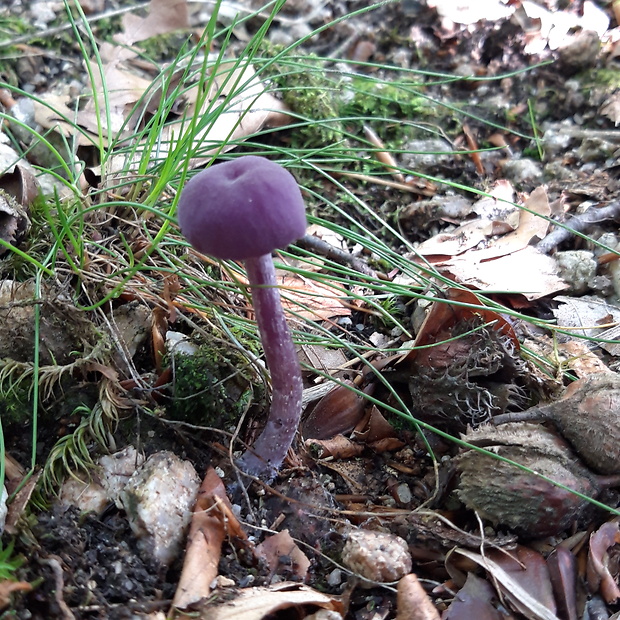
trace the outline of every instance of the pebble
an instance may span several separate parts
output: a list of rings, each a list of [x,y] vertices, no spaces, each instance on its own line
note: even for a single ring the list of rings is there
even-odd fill
[[[522,158],[520,159],[514,159],[506,160],[502,166],[502,170],[507,179],[508,179],[518,186],[525,184],[538,183],[542,181],[543,175],[542,166],[537,162],[528,158]]]
[[[408,152],[402,154],[401,158],[403,167],[413,171],[422,172],[429,172],[436,171],[437,166],[447,165],[453,162],[454,158],[454,153],[453,149],[447,141],[436,139],[428,139],[424,140],[413,140],[407,143],[404,150]]]
[[[359,529],[350,532],[342,552],[342,563],[354,573],[372,582],[395,582],[411,571],[412,561],[406,541],[400,537],[381,532]]]
[[[200,484],[200,479],[191,463],[180,459],[171,452],[163,451],[153,454],[132,476],[120,495],[121,502],[127,514],[131,528],[139,540],[139,546],[142,551],[153,556],[161,564],[168,567],[176,557],[179,552],[192,516],[192,510]]]
[[[588,290],[590,280],[596,275],[597,267],[597,263],[593,256],[592,252],[579,250],[573,251],[557,252],[554,256],[559,269],[560,275],[569,285],[571,292],[578,295],[584,293]]]

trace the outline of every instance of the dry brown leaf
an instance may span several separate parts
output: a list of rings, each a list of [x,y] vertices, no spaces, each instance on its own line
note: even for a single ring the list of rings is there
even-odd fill
[[[577,600],[578,592],[577,572],[578,572],[576,556],[568,549],[558,544],[547,558],[547,563],[551,580],[556,598],[558,609],[558,615],[565,620],[578,620],[579,617]]]
[[[201,609],[200,619],[207,620],[261,620],[283,610],[294,609],[297,614],[303,614],[301,607],[318,608],[338,612],[343,610],[343,604],[335,598],[319,592],[307,586],[289,582],[285,582],[269,587],[257,587],[240,590],[236,598],[230,599],[230,594],[225,598],[229,599],[222,603],[220,599],[216,599],[216,603],[207,605]],[[305,614],[294,617],[304,617]]]
[[[620,598],[620,589],[610,572],[608,566],[608,552],[610,548],[620,543],[620,529],[617,519],[604,524],[590,536],[590,545],[588,554],[587,575],[588,584],[592,592],[600,592],[607,603],[616,603]]]
[[[541,239],[547,232],[549,222],[538,215],[549,216],[550,212],[546,191],[543,187],[536,188],[523,205],[526,209],[517,212],[504,201],[509,199],[514,191],[509,183],[498,182],[492,191],[492,196],[483,198],[474,205],[474,211],[485,216],[464,224],[451,233],[438,235],[421,244],[418,249],[418,253],[424,256],[456,256],[467,252],[475,257],[475,262],[481,262],[502,256],[525,248],[535,239]],[[516,229],[492,241],[487,241],[493,236],[516,225]],[[518,226],[514,219],[518,214]],[[501,223],[505,224],[502,230]]]
[[[492,236],[494,229],[494,225],[492,221],[487,219],[475,219],[460,226],[451,233],[441,233],[431,238],[419,245],[416,252],[425,257],[438,256],[456,256],[464,253],[474,248]]]
[[[524,204],[525,209],[521,210],[518,227],[512,232],[500,238],[487,249],[484,259],[488,259],[525,248],[535,239],[540,240],[545,236],[550,223],[539,215],[549,217],[550,209],[546,191],[544,187],[537,187],[530,195]]]
[[[486,570],[492,577],[495,583],[500,587],[503,594],[510,598],[511,602],[530,620],[558,620],[554,609],[552,610],[535,598],[528,589],[526,589],[512,571],[507,569],[503,562],[497,562],[497,554],[492,560],[488,555],[488,550],[485,556],[465,549],[459,548],[454,551],[474,562]],[[520,566],[517,561],[511,560],[516,566]]]
[[[127,123],[128,117],[136,104],[143,96],[152,83],[151,79],[145,79],[123,65],[125,50],[119,47],[114,49],[109,60],[104,66],[103,75],[99,70],[97,62],[91,60],[90,64],[94,80],[93,87],[96,99],[88,102],[84,109],[78,112],[77,119],[78,123],[94,135],[99,135],[99,126],[104,137],[123,136],[130,135],[135,129],[135,123]],[[106,110],[105,114],[101,115],[101,110]],[[108,44],[103,44],[102,49]]]
[[[468,572],[466,581],[449,607],[442,620],[463,620],[466,618],[474,618],[477,620],[503,620],[507,617],[500,612],[493,604],[494,599],[496,599],[495,591],[487,581],[477,576],[473,572]]]
[[[566,359],[566,367],[570,369],[580,378],[596,373],[605,372],[614,372],[607,367],[597,354],[590,349],[588,341],[574,339],[563,343],[557,343],[557,352]]]
[[[617,90],[608,97],[600,109],[600,113],[610,119],[614,123],[616,127],[620,124],[620,90]]]
[[[545,558],[539,552],[519,544],[515,549],[508,553],[498,549],[491,549],[486,551],[487,557],[510,576],[514,583],[518,584],[528,595],[532,599],[555,615],[557,610],[549,572]],[[509,587],[502,584],[502,590],[505,596],[515,608],[529,618],[535,618],[539,612],[529,599],[523,601],[520,596],[511,592]]]
[[[326,320],[333,317],[350,315],[351,311],[343,298],[345,294],[328,285],[300,274],[277,269],[276,273],[277,283],[280,288],[283,308],[309,320]],[[231,278],[247,286],[247,280],[236,272]]]
[[[554,259],[540,252],[532,246],[528,246],[523,249],[491,260],[482,260],[484,257],[473,251],[436,265],[438,269],[451,275],[456,281],[482,291],[509,292],[519,293],[531,301],[568,288],[568,284],[558,275],[558,268]]]
[[[96,144],[95,138],[87,134],[81,132],[77,132],[72,122],[76,121],[76,110],[68,107],[70,99],[69,95],[60,95],[52,93],[44,93],[38,98],[31,101],[34,107],[34,121],[44,129],[56,131],[67,138],[72,138],[76,140],[78,146],[91,146]]]
[[[221,63],[217,68],[217,76],[214,82],[211,96],[201,100],[203,106],[198,110],[197,103],[200,92],[198,87],[186,91],[187,105],[183,118],[176,124],[166,125],[161,132],[159,150],[154,156],[159,159],[163,159],[169,151],[175,149],[185,137],[190,118],[197,115],[206,118],[210,111],[219,110],[214,124],[208,124],[194,136],[194,149],[200,155],[192,159],[191,166],[196,167],[210,161],[213,153],[232,149],[240,139],[253,134],[265,126],[281,126],[290,122],[285,104],[267,91],[265,86],[256,75],[253,67],[247,63],[238,65],[232,61]],[[217,95],[219,99],[212,99]]]
[[[306,441],[305,445],[317,453],[321,459],[329,458],[340,459],[352,458],[361,454],[365,449],[364,445],[354,442],[342,435],[338,435],[326,440],[317,440],[311,439]]]
[[[400,579],[397,589],[397,611],[396,620],[440,620],[439,614],[414,573],[411,573]]]
[[[137,42],[142,41],[155,36],[190,27],[187,0],[151,0],[149,5],[148,14],[145,18],[129,13],[125,14],[122,19],[123,31],[113,38],[118,44],[130,46]]]
[[[269,570],[273,574],[277,574],[280,567],[282,558],[286,556],[287,560],[286,570],[291,572],[291,577],[295,577],[302,581],[306,579],[308,570],[310,566],[310,561],[297,545],[295,541],[290,535],[289,531],[285,529],[274,535],[268,537],[260,544],[255,549],[255,556],[264,561]]]
[[[498,222],[502,222],[506,224],[513,230],[517,227],[519,219],[519,208],[513,204],[515,197],[515,190],[511,182],[505,179],[500,179],[494,182],[492,187],[488,192],[489,196],[484,196],[477,200],[471,209],[482,218]]]
[[[366,416],[359,423],[352,434],[351,438],[356,441],[370,445],[383,440],[395,438],[399,435],[374,404],[368,411]]]
[[[32,584],[25,582],[18,582],[5,580],[5,581],[0,582],[0,609],[4,609],[10,605],[11,603],[10,595],[15,592],[28,592],[32,590]]]
[[[310,344],[301,344],[298,351],[300,361],[303,367],[306,363],[311,369],[318,369],[327,374],[333,374],[338,370],[344,367],[349,361],[344,353],[343,349],[334,349],[320,345]]]
[[[236,537],[245,535],[230,506],[223,483],[213,468],[209,468],[199,490],[191,522],[186,549],[186,554],[181,575],[173,601],[174,606],[182,609],[201,600],[209,595],[211,585],[217,575],[222,543],[232,528]]]
[[[309,439],[327,440],[337,435],[349,432],[357,425],[364,415],[364,410],[368,402],[362,397],[345,385],[339,385],[322,397],[305,419],[301,428],[303,438]],[[367,388],[367,393],[374,390],[374,386]],[[350,381],[347,385],[353,385]]]
[[[19,529],[17,525],[20,519],[25,512],[32,495],[43,472],[39,471],[31,476],[24,485],[17,493],[9,505],[4,529],[8,534],[17,535]]]

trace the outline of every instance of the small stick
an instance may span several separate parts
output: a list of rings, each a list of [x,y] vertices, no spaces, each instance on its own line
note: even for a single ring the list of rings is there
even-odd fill
[[[605,207],[591,208],[582,214],[576,215],[567,220],[563,227],[557,226],[555,230],[549,234],[536,245],[537,249],[543,253],[548,254],[561,243],[567,240],[576,232],[582,232],[587,229],[590,225],[606,220],[614,220],[620,217],[620,201],[610,204]]]
[[[333,261],[350,267],[355,270],[374,279],[381,278],[378,274],[363,261],[323,240],[313,235],[306,235],[297,242],[299,246],[307,250],[312,251]]]

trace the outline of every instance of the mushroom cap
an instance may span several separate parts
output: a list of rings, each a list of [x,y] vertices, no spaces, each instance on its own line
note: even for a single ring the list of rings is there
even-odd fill
[[[304,204],[300,189],[292,174],[278,164],[263,157],[248,155],[209,167],[195,175],[183,188],[178,204],[178,220],[182,233],[197,251],[222,259],[243,260],[269,254],[277,248],[283,248],[304,235],[307,227]]]

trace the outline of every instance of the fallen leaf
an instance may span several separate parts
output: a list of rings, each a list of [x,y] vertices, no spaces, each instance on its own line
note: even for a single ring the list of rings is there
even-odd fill
[[[538,612],[536,606],[532,604],[532,599],[553,614],[557,612],[550,575],[545,558],[539,552],[519,544],[515,549],[508,553],[498,549],[491,549],[486,551],[487,557],[510,576],[514,583],[518,584],[528,595],[528,599],[523,599],[503,583],[502,592],[515,608],[529,618],[536,618]]]
[[[218,568],[222,544],[228,534],[241,538],[247,538],[233,512],[223,484],[214,469],[210,466],[204,478],[195,504],[186,547],[186,553],[181,575],[173,601],[175,607],[183,609],[208,596],[212,583],[218,574]]]
[[[400,579],[397,588],[397,611],[396,620],[440,620],[439,614],[414,573],[410,573]],[[478,620],[482,620],[478,616]]]
[[[188,11],[187,0],[151,0],[147,16],[143,18],[132,13],[125,14],[122,19],[123,32],[114,36],[114,40],[121,45],[131,46],[135,43],[155,36],[190,27]]]
[[[375,405],[371,406],[363,420],[358,423],[351,436],[354,441],[371,445],[386,439],[396,438],[398,435],[394,428],[386,419]]]
[[[507,569],[506,562],[499,563],[488,556],[488,552],[485,556],[459,547],[455,552],[471,560],[486,570],[501,589],[502,593],[509,598],[513,604],[518,605],[518,609],[530,620],[558,620],[554,609],[549,609],[527,590],[516,576],[513,569]],[[511,560],[514,565],[519,566],[519,561]],[[520,568],[524,573],[526,568]]]
[[[617,90],[609,96],[600,108],[600,113],[610,119],[616,127],[620,124],[620,90]]]
[[[456,281],[481,291],[492,291],[498,293],[515,293],[523,296],[530,301],[567,289],[569,285],[559,276],[556,260],[542,253],[532,246],[528,246],[516,252],[490,260],[485,260],[484,255],[473,251],[435,265],[439,270],[452,276]]]
[[[588,341],[574,339],[566,342],[561,342],[557,343],[557,351],[566,361],[564,362],[567,368],[571,370],[580,378],[596,373],[605,372],[613,372],[610,368],[609,369],[596,353],[590,349]]]
[[[361,454],[366,449],[364,445],[354,442],[342,435],[338,435],[326,440],[320,440],[310,439],[305,442],[306,447],[318,454],[318,459],[323,459],[330,458],[339,460],[352,458]]]
[[[319,592],[307,586],[288,582],[284,582],[270,587],[256,587],[240,590],[235,598],[231,598],[229,589],[225,602],[216,598],[215,603],[205,605],[200,611],[200,618],[204,620],[257,620],[262,620],[284,610],[295,610],[297,618],[306,616],[300,608],[306,606],[310,609],[317,608],[340,613],[343,609],[343,604],[335,598]]]
[[[310,566],[310,561],[297,545],[287,529],[268,537],[260,544],[255,549],[255,556],[264,561],[271,574],[280,574],[280,569],[284,568],[291,576],[303,581],[306,579],[308,570]],[[286,558],[286,564],[282,564],[284,558]]]
[[[368,401],[345,385],[339,385],[320,399],[304,421],[301,428],[302,436],[306,439],[312,439],[325,440],[352,430],[364,416],[364,411]],[[371,393],[372,388],[369,387],[367,393]],[[347,385],[353,385],[350,381]]]
[[[493,605],[493,601],[497,598],[493,587],[485,580],[477,576],[473,572],[468,572],[466,581],[463,586],[457,593],[442,619],[443,620],[462,620],[472,618],[479,620],[504,620],[505,616]]]
[[[587,567],[587,579],[590,590],[595,593],[599,592],[607,603],[616,603],[620,598],[620,588],[611,574],[608,567],[608,552],[610,548],[620,543],[620,529],[617,519],[603,524],[596,532],[591,533]]]
[[[0,610],[8,607],[11,603],[10,595],[15,592],[28,592],[32,590],[32,585],[26,582],[6,581],[0,582]]]
[[[571,551],[561,546],[556,546],[552,553],[548,556],[547,560],[550,576],[558,607],[558,615],[567,620],[578,620],[579,615],[577,609],[577,560]]]

